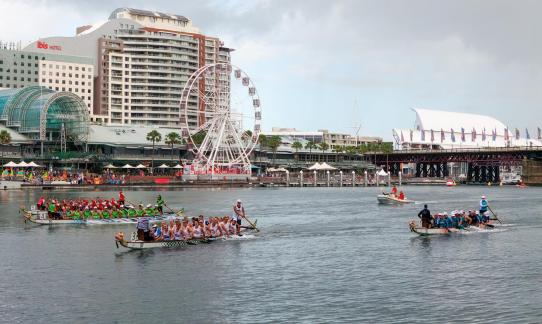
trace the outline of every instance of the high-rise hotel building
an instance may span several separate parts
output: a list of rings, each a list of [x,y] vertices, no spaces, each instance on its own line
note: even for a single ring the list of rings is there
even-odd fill
[[[41,39],[27,46],[24,50],[47,53],[54,52],[59,54],[90,57],[94,65],[93,73],[94,83],[92,118],[97,122],[107,125],[140,125],[170,127],[180,127],[180,99],[183,87],[191,74],[204,65],[223,62],[230,62],[230,51],[218,38],[201,34],[188,18],[182,16],[128,8],[121,8],[114,11],[106,21],[91,25],[78,27],[74,37],[53,37]],[[194,98],[189,103],[195,106],[188,108],[198,111],[199,98]],[[195,126],[197,122],[195,115],[193,120],[188,122]]]

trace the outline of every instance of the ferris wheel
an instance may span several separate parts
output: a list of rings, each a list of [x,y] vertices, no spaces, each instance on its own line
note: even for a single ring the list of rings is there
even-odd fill
[[[190,76],[183,89],[180,106],[180,114],[182,133],[195,157],[194,163],[201,171],[213,173],[219,170],[236,168],[245,172],[250,172],[250,155],[257,143],[261,128],[261,102],[256,88],[253,82],[247,74],[239,68],[228,63],[216,63],[201,67]]]

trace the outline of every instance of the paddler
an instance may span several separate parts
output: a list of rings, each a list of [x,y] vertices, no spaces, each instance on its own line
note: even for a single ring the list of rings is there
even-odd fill
[[[427,205],[426,203],[424,206],[424,209],[419,212],[418,216],[421,220],[422,226],[424,228],[430,228],[431,224],[431,221],[432,217]]]
[[[137,239],[141,241],[150,241],[149,228],[149,218],[146,216],[142,216],[144,217],[139,217],[137,220]]]
[[[156,205],[157,205],[157,209],[160,213],[160,215],[163,215],[163,206],[165,203],[161,195],[158,195]]]
[[[400,200],[405,200],[405,196],[403,192],[404,191],[400,191],[398,198]]]
[[[234,205],[233,208],[234,213],[232,217],[236,222],[237,223],[236,228],[236,233],[238,236],[242,236],[240,232],[241,224],[241,219],[245,217],[245,212],[244,208],[240,199],[238,199]]]
[[[398,190],[396,186],[394,185],[391,190],[391,195],[395,197],[396,195],[397,197],[397,194]]]
[[[488,210],[488,203],[485,195],[482,195],[480,202],[480,207],[479,214],[481,218],[481,219],[484,223],[489,221],[489,216],[486,215]]]
[[[119,195],[119,197],[118,201],[119,205],[125,205],[125,196],[122,190],[120,190]]]

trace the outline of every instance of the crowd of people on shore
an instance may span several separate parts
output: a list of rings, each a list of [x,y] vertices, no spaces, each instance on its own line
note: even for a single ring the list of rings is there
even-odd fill
[[[68,199],[59,199],[40,197],[36,205],[38,210],[47,211],[50,219],[100,219],[123,218],[131,218],[147,216],[158,216],[163,215],[163,209],[165,202],[159,194],[155,205],[147,204],[146,207],[142,204],[135,205],[127,204],[124,193],[120,190],[118,199],[113,198],[109,199],[104,198],[86,199],[88,198]]]
[[[481,197],[479,210],[454,210],[449,213],[445,212],[437,213],[435,215],[431,215],[427,205],[424,205],[424,209],[419,212],[418,216],[421,220],[422,228],[453,228],[462,229],[471,226],[481,226],[489,224],[490,218],[488,211],[489,206],[485,195]]]

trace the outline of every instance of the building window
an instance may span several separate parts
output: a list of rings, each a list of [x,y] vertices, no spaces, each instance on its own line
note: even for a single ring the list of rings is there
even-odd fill
[[[46,82],[45,79],[42,79],[41,82],[44,83]]]
[[[65,87],[62,87],[62,91],[65,91]]]
[[[51,78],[50,80],[49,78],[49,83],[53,83]]]
[[[69,66],[69,70],[72,70],[72,66]]]
[[[85,67],[82,67],[82,71],[85,71]]]
[[[62,77],[66,77],[66,74],[64,73],[62,73]]]
[[[55,90],[58,91],[59,91],[59,87],[55,87]]]

